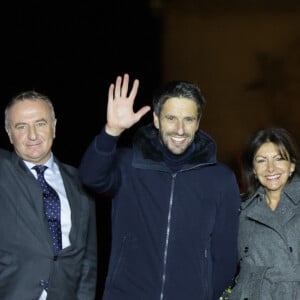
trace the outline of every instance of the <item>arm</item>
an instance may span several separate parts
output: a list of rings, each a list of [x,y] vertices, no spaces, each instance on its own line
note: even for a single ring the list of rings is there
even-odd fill
[[[85,252],[82,264],[81,273],[81,279],[79,283],[78,290],[78,300],[94,300],[95,298],[97,287],[97,246],[96,217],[95,210],[96,212],[95,204],[93,200],[89,199],[90,208],[89,211],[89,220],[85,251]]]
[[[218,206],[218,209],[216,217],[215,228],[213,233],[212,242],[213,268],[213,300],[218,299],[231,282],[237,269],[237,245],[238,229],[239,217],[240,199],[239,188],[233,173],[230,175],[227,174],[228,178],[221,180],[223,186],[222,191],[221,200]]]
[[[113,169],[115,158],[117,141],[119,136],[125,129],[129,128],[139,121],[139,119],[151,109],[148,105],[143,107],[135,113],[133,110],[133,105],[138,89],[139,82],[135,79],[132,89],[127,97],[128,91],[129,77],[126,73],[123,78],[118,76],[115,83],[110,85],[108,94],[107,115],[107,122],[103,131],[94,139],[85,152],[79,168],[80,176],[83,183],[96,191],[100,193],[114,190],[114,187],[118,185],[118,174]]]

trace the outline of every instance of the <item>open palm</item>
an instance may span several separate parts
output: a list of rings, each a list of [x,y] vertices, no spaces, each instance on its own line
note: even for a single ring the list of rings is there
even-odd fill
[[[109,88],[108,99],[107,113],[107,117],[106,132],[112,135],[120,135],[124,130],[129,128],[139,121],[150,109],[150,106],[145,106],[140,109],[136,112],[134,112],[133,108],[135,97],[136,97],[139,85],[139,81],[136,79],[134,80],[132,88],[128,96],[129,80],[129,75],[125,74],[123,78],[121,76],[117,76],[115,84],[111,84]]]

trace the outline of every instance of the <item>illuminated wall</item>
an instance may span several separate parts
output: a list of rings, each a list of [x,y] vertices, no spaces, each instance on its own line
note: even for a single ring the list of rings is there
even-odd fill
[[[300,10],[289,6],[271,9],[261,6],[257,8],[253,7],[231,7],[223,8],[195,6],[196,1],[186,1],[191,5],[184,5],[176,1],[166,1],[161,16],[163,27],[162,52],[163,72],[162,76],[164,81],[171,79],[186,79],[198,82],[208,100],[201,124],[202,128],[212,135],[217,140],[219,151],[219,159],[234,164],[243,144],[252,132],[259,128],[269,126],[282,126],[290,130],[297,138],[300,144],[299,116],[300,105]]]

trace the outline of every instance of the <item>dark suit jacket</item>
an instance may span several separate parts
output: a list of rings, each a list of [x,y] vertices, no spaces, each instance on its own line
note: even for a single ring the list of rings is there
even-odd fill
[[[14,153],[9,154],[0,152],[0,300],[37,300],[41,294],[45,283],[50,277],[51,285],[48,291],[47,300],[94,300],[96,291],[97,269],[97,245],[94,201],[83,188],[77,176],[77,171],[74,167],[60,163],[56,158],[55,161],[59,167],[63,180],[70,205],[72,225],[70,235],[71,245],[65,248],[55,257],[51,243],[51,239],[43,210],[42,191],[37,181],[20,158]]]

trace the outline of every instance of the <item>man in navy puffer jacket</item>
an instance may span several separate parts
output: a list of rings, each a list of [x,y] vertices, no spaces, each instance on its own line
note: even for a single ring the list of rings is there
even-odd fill
[[[118,148],[117,143],[122,132],[135,124],[150,110],[150,106],[145,106],[134,113],[133,106],[140,81],[135,80],[129,92],[129,77],[126,73],[124,77],[118,76],[115,83],[109,89],[106,125],[90,144],[83,157],[80,167],[80,173],[83,183],[97,192],[112,195],[112,241],[110,259],[103,300],[217,300],[235,275],[237,256],[237,236],[240,198],[238,186],[234,172],[216,160],[216,144],[211,137],[199,129],[199,125],[205,100],[199,88],[194,84],[184,81],[170,81],[153,99],[153,123],[142,127],[136,133],[132,148]]]

